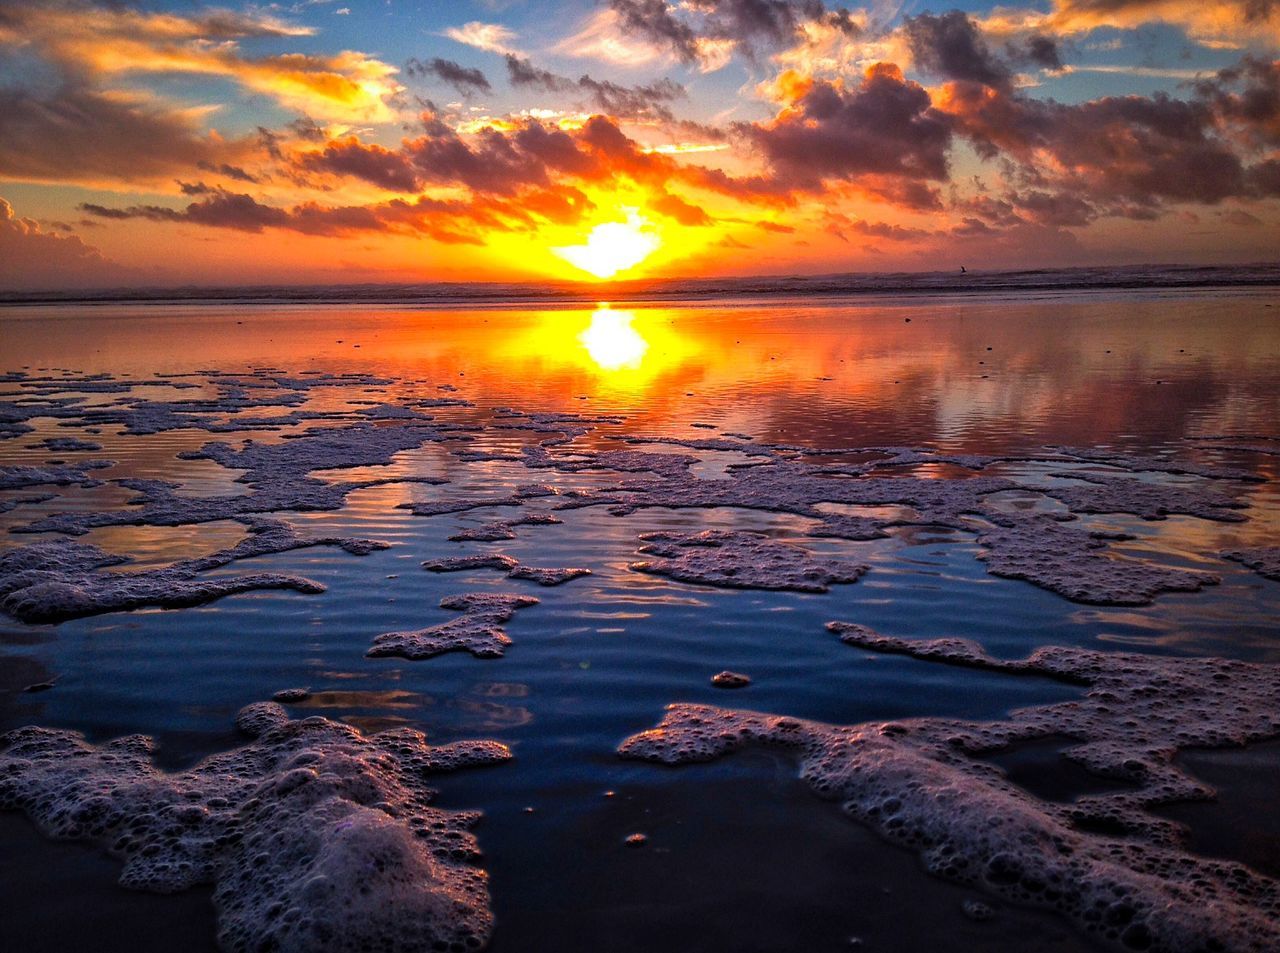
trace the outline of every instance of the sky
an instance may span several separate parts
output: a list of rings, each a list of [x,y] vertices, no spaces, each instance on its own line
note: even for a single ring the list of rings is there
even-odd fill
[[[1275,260],[1280,249],[1280,3],[1275,0],[1042,0],[1026,5],[896,3],[844,7],[815,0],[609,0],[594,2],[351,0],[216,6],[184,1],[0,0],[0,288],[574,280],[1051,267],[1162,262],[1222,264]]]

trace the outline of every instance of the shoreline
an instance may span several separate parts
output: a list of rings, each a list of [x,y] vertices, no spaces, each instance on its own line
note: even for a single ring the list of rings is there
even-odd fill
[[[1108,268],[1074,268],[1045,270],[894,273],[878,274],[863,273],[747,278],[680,279],[573,284],[561,282],[376,284],[200,286],[38,291],[0,290],[0,306],[33,306],[53,304],[298,304],[443,306],[475,306],[569,305],[602,301],[673,304],[693,304],[716,298],[736,301],[769,300],[791,297],[854,298],[889,295],[917,298],[933,295],[960,295],[1098,291],[1191,290],[1280,287],[1280,262],[1234,266],[1143,265]]]

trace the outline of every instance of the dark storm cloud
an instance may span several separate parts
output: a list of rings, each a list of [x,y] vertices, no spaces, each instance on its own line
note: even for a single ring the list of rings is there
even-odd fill
[[[1086,225],[1096,217],[1096,210],[1087,200],[1079,195],[1068,193],[1055,193],[1031,190],[1027,192],[1014,195],[1014,204],[1031,221],[1038,224],[1065,227]]]
[[[1082,197],[1068,192],[1053,192],[1033,189],[1021,192],[1009,190],[1001,198],[983,194],[952,202],[950,207],[970,219],[978,219],[993,227],[1003,229],[1031,223],[1046,226],[1065,227],[1086,225],[1098,217],[1099,211]]]
[[[1259,197],[1275,197],[1280,196],[1280,160],[1274,159],[1268,159],[1251,166],[1247,172],[1247,178],[1250,194]]]
[[[405,65],[406,75],[417,78],[435,78],[452,87],[464,96],[480,92],[491,92],[492,88],[490,82],[481,70],[462,66],[457,62],[436,57],[425,62],[412,57]]]

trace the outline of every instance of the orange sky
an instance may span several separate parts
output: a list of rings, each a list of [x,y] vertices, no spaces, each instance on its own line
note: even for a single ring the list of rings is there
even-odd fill
[[[158,0],[113,6],[83,0],[13,0],[0,15],[0,289],[137,285],[633,278],[1051,266],[1162,261],[1222,263],[1274,259],[1280,233],[1280,13],[1238,0],[1056,0],[1049,10],[986,6],[903,15],[896,7],[841,8],[808,0],[568,3],[549,19],[542,4],[324,3],[232,9]]]

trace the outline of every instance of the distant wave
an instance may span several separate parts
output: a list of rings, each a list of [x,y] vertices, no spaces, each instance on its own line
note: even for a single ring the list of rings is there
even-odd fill
[[[1280,286],[1280,262],[1233,266],[1152,265],[1003,271],[852,273],[811,276],[775,276],[692,279],[657,279],[593,284],[561,282],[280,285],[225,287],[132,288],[0,293],[0,304],[95,303],[288,303],[437,305],[560,304],[601,301],[624,302],[696,301],[723,298],[836,297],[866,294],[893,295],[1037,292]]]

